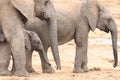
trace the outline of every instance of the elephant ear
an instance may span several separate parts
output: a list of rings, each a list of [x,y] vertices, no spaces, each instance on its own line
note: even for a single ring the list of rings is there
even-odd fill
[[[34,9],[34,1],[32,0],[10,0],[10,1],[14,7],[20,11],[27,19],[31,21],[35,16]]]
[[[29,37],[29,36],[26,32],[25,34],[25,48],[27,51],[31,51],[31,43]]]
[[[88,0],[87,5],[87,16],[90,27],[92,31],[94,31],[97,25],[98,17],[98,11],[99,13],[98,5],[96,0]]]
[[[40,42],[40,39],[36,33],[32,31],[29,31],[29,35],[30,37],[31,43],[34,43],[32,44]]]

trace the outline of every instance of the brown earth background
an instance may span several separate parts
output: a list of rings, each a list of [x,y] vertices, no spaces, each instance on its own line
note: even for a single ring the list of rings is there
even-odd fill
[[[34,52],[33,59],[33,67],[36,71],[35,73],[31,73],[30,76],[31,77],[21,77],[11,76],[13,77],[7,76],[8,77],[4,76],[5,77],[0,76],[0,80],[120,80],[120,58],[119,59],[119,63],[117,67],[115,68],[113,68],[113,53],[111,45],[111,38],[110,34],[107,34],[97,29],[96,28],[95,32],[90,32],[89,36],[88,55],[88,66],[90,70],[89,72],[85,73],[77,73],[79,74],[72,73],[74,64],[75,50],[75,46],[74,41],[70,41],[70,42],[64,45],[60,46],[59,47],[61,62],[62,66],[62,70],[56,70],[56,66],[53,59],[52,54],[50,48],[48,54],[50,62],[55,70],[57,72],[54,74],[43,74],[41,68],[41,63],[38,56],[37,52]],[[118,52],[120,57],[120,1],[120,0],[99,0],[101,4],[105,6],[112,12],[116,22],[118,26]],[[52,0],[55,4],[60,3],[63,5],[71,5],[76,4],[77,1],[80,1],[78,0]],[[10,67],[11,69],[11,64]]]

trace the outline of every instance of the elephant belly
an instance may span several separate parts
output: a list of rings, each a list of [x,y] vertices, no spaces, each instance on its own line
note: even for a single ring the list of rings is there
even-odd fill
[[[75,30],[77,26],[76,24],[77,20],[76,12],[77,13],[76,11],[73,12],[69,9],[71,8],[62,8],[57,6],[56,9],[57,15],[57,19],[58,33],[58,38],[59,44],[63,44],[73,39],[74,37]]]
[[[75,28],[72,28],[75,26],[69,26],[71,25],[67,26],[64,26],[58,27],[58,39],[59,45],[63,44],[73,39],[74,37]]]
[[[64,44],[73,39],[73,38],[72,34],[70,37],[70,35],[68,36],[64,37],[66,36],[60,36],[58,37],[59,45],[60,45]]]

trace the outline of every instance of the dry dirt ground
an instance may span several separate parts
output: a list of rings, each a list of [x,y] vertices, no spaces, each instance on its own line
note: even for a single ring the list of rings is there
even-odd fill
[[[115,68],[113,68],[113,57],[111,43],[110,38],[110,34],[107,34],[98,30],[97,30],[93,33],[94,32],[90,32],[89,38],[88,55],[88,66],[90,70],[89,72],[85,73],[80,73],[78,74],[72,73],[73,69],[75,53],[75,46],[74,41],[72,41],[64,45],[60,46],[59,47],[61,62],[62,66],[62,70],[56,70],[56,73],[54,74],[43,74],[41,68],[41,64],[37,53],[35,52],[34,51],[33,60],[33,66],[36,71],[36,73],[32,73],[31,72],[30,77],[14,77],[16,76],[8,77],[4,77],[0,76],[0,80],[120,80],[120,62],[119,60],[119,65]],[[115,18],[116,22],[118,26],[119,31],[118,36],[119,36],[118,49],[119,57],[120,55],[120,20],[120,1],[118,0],[100,0],[102,4],[106,6],[113,14]],[[71,3],[73,4],[78,0],[53,0],[54,3],[62,3],[67,4]],[[49,58],[50,62],[52,65],[55,70],[56,68],[51,52],[49,48]],[[120,58],[119,59],[120,61]]]

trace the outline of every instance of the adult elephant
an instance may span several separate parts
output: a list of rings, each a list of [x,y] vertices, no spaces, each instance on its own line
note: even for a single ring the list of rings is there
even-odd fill
[[[96,27],[102,31],[106,32],[106,33],[110,32],[112,37],[112,43],[114,58],[114,65],[112,66],[116,67],[118,62],[118,58],[117,43],[117,26],[110,11],[109,11],[104,7],[101,5],[95,0],[83,0],[78,6],[80,7],[74,8],[73,6],[69,7],[58,6],[58,3],[55,7],[57,12],[58,31],[58,35],[59,45],[62,44],[63,44],[73,39],[75,40],[76,48],[76,53],[74,67],[74,73],[86,72],[88,71],[87,62],[88,62],[87,55],[88,37],[89,32],[90,30],[94,31]],[[33,31],[37,33],[41,39],[42,42],[45,50],[47,53],[47,51],[50,46],[50,41],[49,37],[48,30],[49,25],[48,25],[41,21],[37,21],[31,25],[27,24],[25,25],[27,26],[26,28]],[[30,57],[27,61],[30,63],[29,66],[32,70],[32,66],[30,61],[31,59]],[[44,67],[48,67],[45,64],[42,64],[44,70]],[[43,61],[41,62],[43,63]]]
[[[60,63],[58,51],[58,48],[57,43],[58,45],[57,38],[57,28],[56,15],[55,10],[50,0],[18,0],[0,0],[0,26],[1,26],[6,39],[9,44],[15,60],[15,64],[16,72],[15,70],[14,75],[21,76],[27,76],[28,74],[28,73],[25,68],[25,61],[26,63],[25,56],[25,47],[23,29],[24,24],[23,23],[23,18],[27,18],[25,19],[29,21],[27,22],[33,22],[35,18],[35,16],[39,17],[40,19],[44,20],[50,25],[49,30],[49,36],[47,37],[50,37],[50,44],[51,44],[54,57],[57,64],[57,68],[59,69],[61,68]]]

